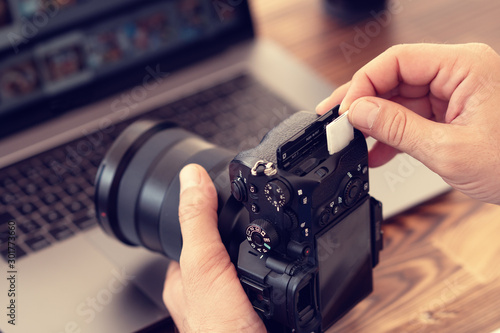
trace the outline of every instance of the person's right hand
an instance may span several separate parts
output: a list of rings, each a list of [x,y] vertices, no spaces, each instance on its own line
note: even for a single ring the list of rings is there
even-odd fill
[[[500,204],[500,56],[489,46],[482,44],[449,45],[413,44],[392,47],[359,70],[350,81],[335,91],[317,107],[317,113],[322,114],[341,102],[340,114],[349,109],[349,120],[356,128],[379,141],[370,152],[370,167],[384,164],[400,151],[405,152],[419,160],[439,175],[453,187],[474,198],[487,202]]]

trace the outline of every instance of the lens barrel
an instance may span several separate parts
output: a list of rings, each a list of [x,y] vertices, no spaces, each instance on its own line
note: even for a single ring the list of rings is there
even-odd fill
[[[96,178],[95,198],[97,219],[104,230],[126,244],[142,246],[165,255],[171,259],[179,260],[182,244],[182,240],[178,217],[179,191],[180,187],[178,174],[185,165],[195,163],[204,167],[212,178],[217,189],[219,208],[219,229],[226,247],[242,206],[231,198],[228,170],[229,163],[235,154],[225,149],[218,147],[183,129],[170,122],[155,120],[140,120],[127,128],[116,140],[101,163]]]

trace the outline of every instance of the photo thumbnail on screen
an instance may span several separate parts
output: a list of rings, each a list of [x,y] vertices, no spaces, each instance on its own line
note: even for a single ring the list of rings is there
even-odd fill
[[[30,58],[8,66],[0,70],[0,91],[4,101],[13,100],[22,97],[28,96],[40,90],[41,86],[40,76],[34,61]]]

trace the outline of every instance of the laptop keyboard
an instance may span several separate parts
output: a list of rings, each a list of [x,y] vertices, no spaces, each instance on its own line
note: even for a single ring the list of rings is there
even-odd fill
[[[97,224],[93,201],[93,184],[97,169],[107,150],[113,141],[127,125],[139,118],[135,118],[88,135],[0,170],[0,255],[5,259],[8,253],[8,221],[16,221],[16,255],[17,259],[43,249],[53,244],[71,237],[81,231],[92,227]],[[295,111],[280,99],[248,75],[243,75],[181,99],[145,114],[140,117],[157,117],[171,120],[214,143],[237,152],[256,146],[266,132]]]

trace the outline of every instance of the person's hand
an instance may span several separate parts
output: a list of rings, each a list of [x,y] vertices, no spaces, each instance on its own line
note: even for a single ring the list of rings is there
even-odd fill
[[[222,242],[217,227],[217,197],[216,190],[208,174],[200,165],[188,165],[180,173],[181,188],[180,193],[179,215],[183,244],[179,263],[172,261],[169,265],[163,295],[164,301],[178,329],[183,332],[266,332],[265,327],[252,306],[239,281],[236,270],[230,259]]]
[[[370,166],[375,167],[386,163],[399,151],[405,152],[419,160],[439,175],[453,187],[474,198],[487,202],[500,204],[500,56],[485,44],[448,45],[413,44],[392,47],[359,70],[348,83],[340,87],[329,97],[319,104],[316,110],[320,115],[341,102],[340,114],[349,109],[349,121],[366,135],[374,137],[378,141],[369,153]]]

